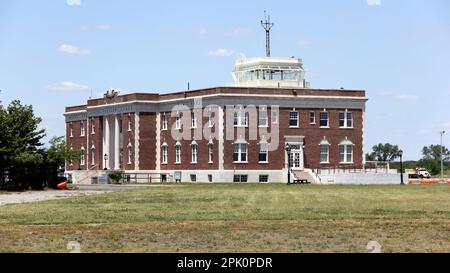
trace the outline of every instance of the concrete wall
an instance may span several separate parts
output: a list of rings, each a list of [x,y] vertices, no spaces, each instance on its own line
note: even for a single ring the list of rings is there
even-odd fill
[[[334,174],[320,175],[322,185],[323,184],[337,184],[370,185],[368,184],[375,185],[396,185],[401,183],[401,179],[400,174],[384,173],[348,173],[344,174]],[[403,176],[405,185],[408,183],[408,177],[405,173]]]

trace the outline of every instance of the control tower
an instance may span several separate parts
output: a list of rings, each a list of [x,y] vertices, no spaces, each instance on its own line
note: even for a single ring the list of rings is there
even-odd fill
[[[269,87],[292,88],[309,88],[309,83],[305,79],[305,71],[303,68],[303,64],[301,59],[293,57],[271,57],[270,44],[270,31],[274,24],[270,22],[270,16],[265,18],[265,21],[261,21],[261,24],[266,32],[266,56],[264,57],[250,58],[248,59],[242,56],[236,60],[233,75],[236,87]]]

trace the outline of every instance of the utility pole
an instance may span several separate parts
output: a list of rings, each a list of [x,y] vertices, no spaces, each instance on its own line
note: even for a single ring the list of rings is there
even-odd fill
[[[264,11],[264,20],[265,21],[261,20],[261,24],[264,29],[265,29],[266,33],[266,57],[270,57],[271,56],[270,45],[270,31],[274,25],[275,24],[270,22],[270,16],[268,16],[266,15],[266,11]]]
[[[441,182],[445,181],[444,180],[443,175],[443,136],[445,133],[445,131],[441,131],[440,134],[441,137],[440,152],[441,169]]]

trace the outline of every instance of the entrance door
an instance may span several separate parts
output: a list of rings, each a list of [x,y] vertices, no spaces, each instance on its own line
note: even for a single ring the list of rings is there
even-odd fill
[[[291,168],[292,169],[296,170],[301,169],[301,152],[299,151],[291,151],[290,155],[289,164]]]

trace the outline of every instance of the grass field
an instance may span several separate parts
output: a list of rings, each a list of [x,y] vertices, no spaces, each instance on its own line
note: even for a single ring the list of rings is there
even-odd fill
[[[450,252],[450,185],[388,186],[288,186],[281,184],[261,184],[223,185],[160,185],[134,191],[118,192],[101,195],[0,207],[0,252],[67,252],[66,246],[69,241],[80,242],[82,252],[368,252],[365,245],[373,239],[382,245],[382,252]]]

